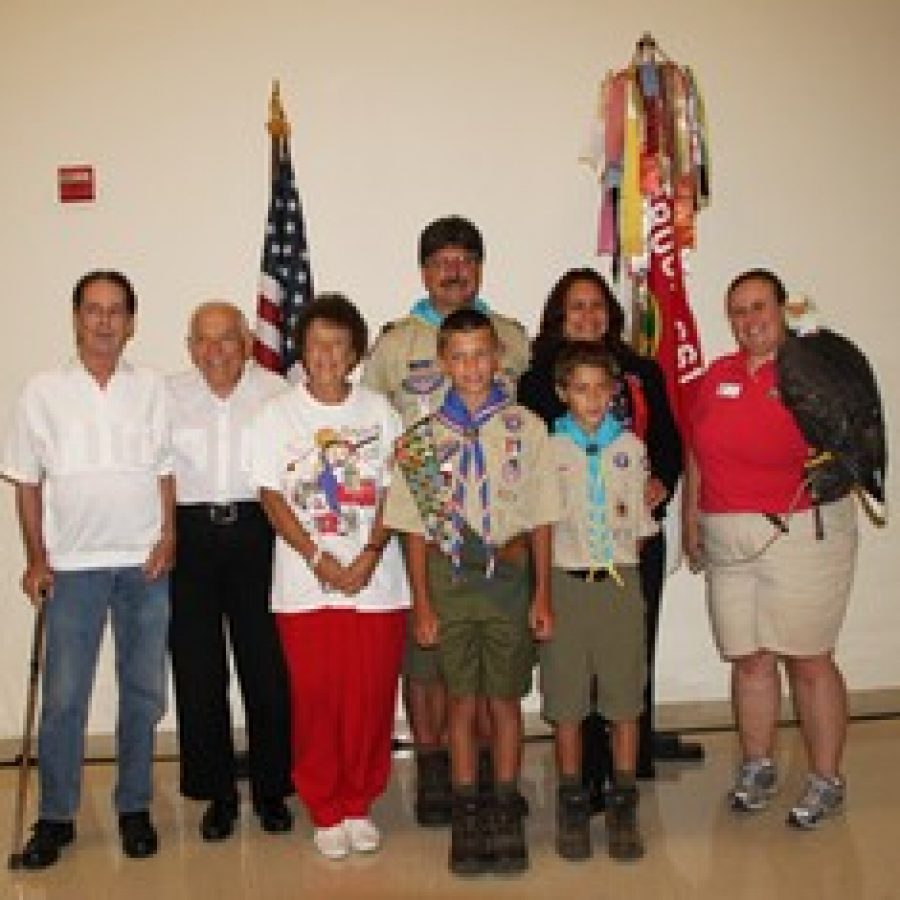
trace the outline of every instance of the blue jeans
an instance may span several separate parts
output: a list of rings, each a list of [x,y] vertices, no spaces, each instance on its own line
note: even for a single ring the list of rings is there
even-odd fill
[[[118,814],[148,810],[152,795],[152,764],[155,727],[166,709],[166,644],[169,613],[168,575],[149,583],[139,566],[78,571],[55,572],[54,588],[46,608],[46,638],[41,717],[39,732],[40,818],[59,821],[73,820],[79,805],[85,727],[101,640],[109,611],[112,619],[118,689],[117,753],[118,775],[113,802]]]

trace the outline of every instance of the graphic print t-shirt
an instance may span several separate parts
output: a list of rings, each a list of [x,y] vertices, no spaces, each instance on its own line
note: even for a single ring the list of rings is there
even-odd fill
[[[278,491],[321,550],[329,552],[345,565],[353,561],[367,543],[380,499],[389,482],[389,466],[393,445],[401,430],[400,419],[382,395],[356,385],[343,403],[331,405],[316,401],[302,384],[264,405],[253,425],[251,477],[256,487]],[[354,597],[324,589],[303,558],[280,537],[276,541],[271,607],[275,612],[296,612],[327,608],[345,608],[376,612],[409,607],[409,590],[397,539],[389,542],[368,586]]]

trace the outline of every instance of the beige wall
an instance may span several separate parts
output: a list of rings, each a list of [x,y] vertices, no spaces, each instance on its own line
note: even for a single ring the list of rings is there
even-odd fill
[[[708,353],[729,347],[719,299],[728,278],[743,267],[765,263],[779,269],[793,289],[811,293],[832,323],[861,342],[880,373],[890,424],[896,423],[900,360],[893,337],[900,136],[892,75],[900,47],[900,7],[892,0],[777,0],[605,3],[598,0],[372,0],[120,3],[96,0],[75,4],[5,0],[0,7],[0,198],[0,257],[7,323],[0,360],[0,410],[7,412],[26,374],[70,354],[69,293],[76,276],[94,265],[120,266],[134,277],[142,302],[132,357],[171,371],[185,363],[182,339],[188,309],[204,297],[229,295],[251,311],[266,199],[268,148],[264,127],[270,78],[278,75],[295,132],[293,147],[318,287],[344,290],[358,301],[374,326],[402,311],[418,288],[414,245],[421,225],[441,213],[460,211],[482,225],[488,245],[485,295],[533,327],[549,284],[565,266],[591,263],[596,194],[590,174],[576,163],[601,74],[628,61],[636,38],[649,27],[669,55],[694,67],[708,106],[713,160],[713,205],[700,221],[700,249],[693,262],[690,290]],[[900,576],[894,531],[865,528],[856,591],[839,651],[852,688],[900,686],[900,606],[893,595]],[[661,700],[719,699],[726,695],[726,672],[711,648],[699,579],[679,571],[667,587],[660,664]],[[0,737],[16,733],[21,715],[31,617],[17,590],[21,554],[9,492],[0,507],[0,567],[5,625],[0,634]],[[56,165],[89,161],[97,167],[100,199],[91,206],[61,208],[55,201]],[[110,731],[114,693],[106,655],[91,728]]]

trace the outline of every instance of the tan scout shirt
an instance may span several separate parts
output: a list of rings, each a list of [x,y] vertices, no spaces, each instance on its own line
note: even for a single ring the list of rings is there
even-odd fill
[[[624,432],[601,451],[600,462],[606,497],[606,517],[614,563],[632,565],[638,563],[639,539],[657,533],[658,527],[646,505],[644,492],[648,477],[648,465],[644,443],[631,432]],[[562,502],[562,515],[553,528],[553,566],[565,569],[589,569],[600,561],[591,559],[589,536],[588,477],[588,457],[570,438],[555,434],[551,440],[558,476],[558,487]]]
[[[554,468],[550,442],[543,422],[531,412],[517,405],[510,405],[494,415],[480,430],[480,439],[484,452],[490,493],[491,540],[498,547],[519,535],[556,520],[560,515],[559,495],[553,474]],[[434,419],[435,444],[442,475],[442,512],[439,539],[443,542],[447,538],[451,493],[458,470],[461,439],[457,433]],[[426,530],[406,480],[397,468],[391,482],[384,509],[384,522],[387,527],[406,533],[425,534]],[[473,477],[466,483],[464,517],[471,529],[483,537],[482,510],[477,482]]]
[[[437,329],[414,316],[407,316],[383,331],[373,347],[364,367],[362,383],[368,387],[385,394],[401,415],[404,425],[408,425],[439,408],[448,389],[449,384],[441,372],[437,356]],[[489,313],[502,346],[501,369],[500,376],[510,394],[515,395],[515,383],[528,364],[530,351],[527,335],[522,325],[511,319],[495,313]]]

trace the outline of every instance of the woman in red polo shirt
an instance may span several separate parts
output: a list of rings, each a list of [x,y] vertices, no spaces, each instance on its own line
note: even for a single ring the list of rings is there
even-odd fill
[[[802,797],[787,816],[790,824],[807,829],[842,808],[845,789],[839,768],[846,734],[846,687],[832,655],[849,596],[855,563],[857,538],[855,505],[852,496],[815,508],[803,484],[809,448],[777,391],[775,356],[787,333],[783,313],[787,293],[778,276],[766,270],[751,270],[736,277],[726,293],[726,310],[739,350],[713,362],[701,380],[691,418],[684,531],[685,550],[695,571],[705,567],[709,609],[715,640],[723,657],[732,663],[732,696],[743,758],[729,798],[733,810],[752,811],[763,809],[777,789],[777,773],[773,755],[781,688],[778,661],[783,660],[794,696],[810,767]]]

